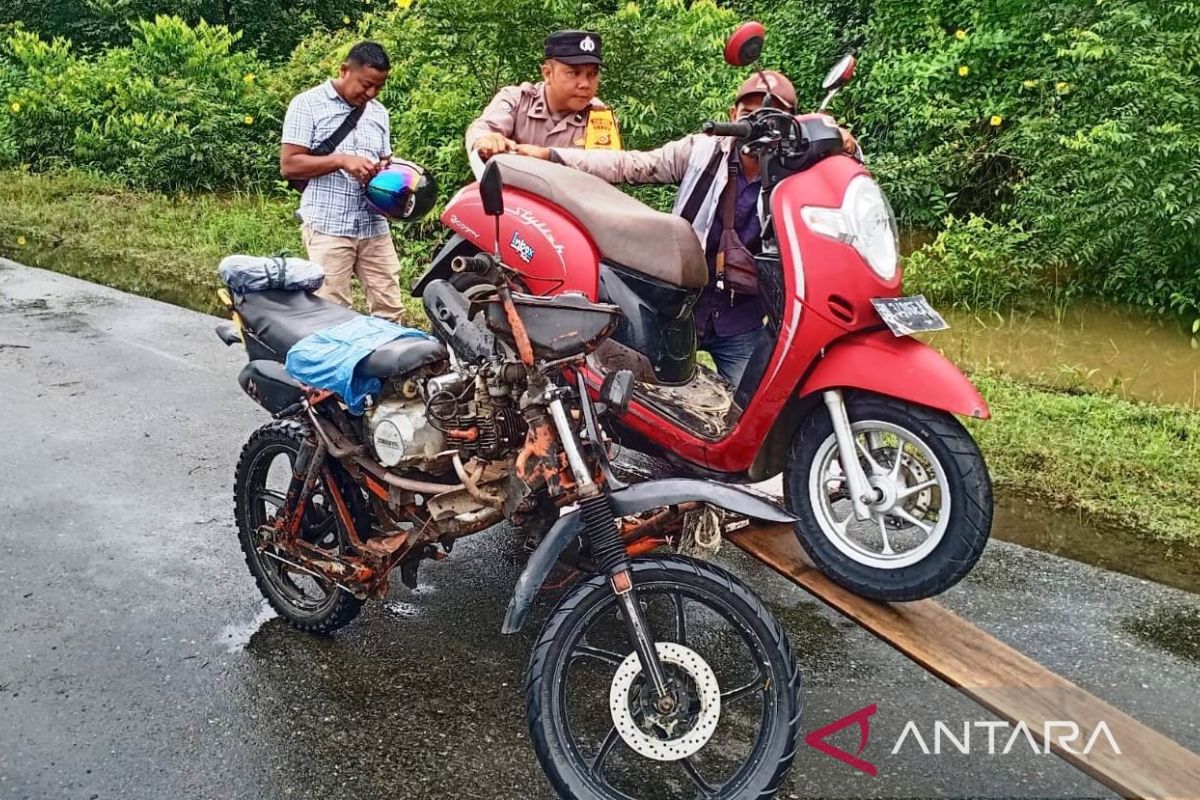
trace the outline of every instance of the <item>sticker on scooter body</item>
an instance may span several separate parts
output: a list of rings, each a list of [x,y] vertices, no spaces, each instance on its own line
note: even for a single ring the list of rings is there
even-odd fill
[[[943,330],[950,327],[944,319],[927,301],[923,295],[906,297],[890,298],[872,298],[871,302],[881,318],[895,336],[906,336],[916,333]]]

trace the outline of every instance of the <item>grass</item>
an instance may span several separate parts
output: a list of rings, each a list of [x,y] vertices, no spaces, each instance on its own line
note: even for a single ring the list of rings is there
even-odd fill
[[[1081,510],[1102,522],[1147,534],[1157,539],[1200,546],[1200,412],[1182,407],[1131,401],[1097,391],[1062,391],[993,372],[977,372],[971,376],[991,405],[992,420],[967,423],[985,455],[996,486],[1041,498],[1063,507]]]
[[[221,258],[232,253],[271,254],[284,249],[302,257],[304,253],[295,212],[297,200],[253,193],[222,195],[182,195],[173,197],[127,190],[82,174],[33,175],[18,171],[0,171],[0,255],[202,312],[218,313],[216,293],[221,284],[216,270]],[[423,242],[406,255],[404,243],[398,240],[405,286],[416,268],[417,258],[429,250]],[[420,304],[413,302],[406,307],[406,322],[423,321]],[[360,290],[356,301],[365,309]]]
[[[993,372],[972,375],[993,408],[993,420],[968,423],[988,460],[996,487],[1043,499],[1154,538],[1200,546],[1200,413],[1181,408],[1128,401],[1108,394],[1064,391]],[[255,195],[166,197],[123,190],[85,176],[0,172],[0,255],[205,312],[215,313],[216,267],[222,257],[233,252],[270,253],[285,248],[302,253],[292,199]],[[403,286],[419,269],[432,243],[428,241],[401,242]],[[423,324],[418,303],[411,303],[407,323]]]

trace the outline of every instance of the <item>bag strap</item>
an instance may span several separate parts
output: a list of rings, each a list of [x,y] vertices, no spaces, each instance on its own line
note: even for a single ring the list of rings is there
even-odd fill
[[[706,198],[713,183],[723,155],[719,143],[714,149],[714,153],[697,182],[692,192],[681,211],[679,215],[692,224],[700,208]]]
[[[331,154],[357,125],[365,110],[366,104],[353,108],[333,133],[313,150],[310,155],[321,156],[326,156]]]
[[[311,155],[320,156],[329,156],[356,126],[365,111],[366,105],[353,108],[347,115],[333,133],[310,152]],[[287,184],[294,190],[303,193],[309,181],[305,179],[290,179]]]
[[[729,159],[727,167],[728,175],[722,196],[722,216],[723,230],[722,243],[727,240],[731,231],[735,231],[735,209],[739,167],[739,160],[734,152]],[[715,266],[718,289],[724,289],[725,267],[726,255],[724,247],[716,253]]]

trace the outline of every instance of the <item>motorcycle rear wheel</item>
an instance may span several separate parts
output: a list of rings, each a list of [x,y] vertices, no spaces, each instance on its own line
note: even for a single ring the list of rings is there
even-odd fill
[[[297,629],[310,633],[328,634],[348,624],[357,616],[364,602],[328,581],[283,563],[259,548],[259,531],[282,507],[287,485],[278,486],[279,469],[272,475],[272,465],[281,461],[287,465],[282,475],[289,475],[304,439],[304,429],[297,422],[277,421],[265,425],[254,432],[243,449],[236,468],[234,487],[235,513],[239,539],[247,565],[259,589],[275,611]],[[349,545],[349,535],[332,507],[323,479],[315,490],[302,524],[301,535],[310,543],[335,553],[343,552]],[[350,486],[340,485],[341,493],[354,513],[362,510]]]

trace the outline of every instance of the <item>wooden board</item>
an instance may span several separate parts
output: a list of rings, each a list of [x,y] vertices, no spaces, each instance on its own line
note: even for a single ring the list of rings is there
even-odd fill
[[[726,538],[992,712],[1011,723],[1024,722],[1037,742],[1044,747],[1046,721],[1075,721],[1086,740],[1102,720],[1121,749],[1118,755],[1102,742],[1085,754],[1059,745],[1060,730],[1050,737],[1050,750],[1124,797],[1151,798],[1200,798],[1200,756],[1141,723],[974,626],[932,600],[892,605],[863,599],[834,584],[809,564],[789,525],[752,526],[727,534]],[[1073,748],[1082,751],[1082,744],[1077,740]]]

